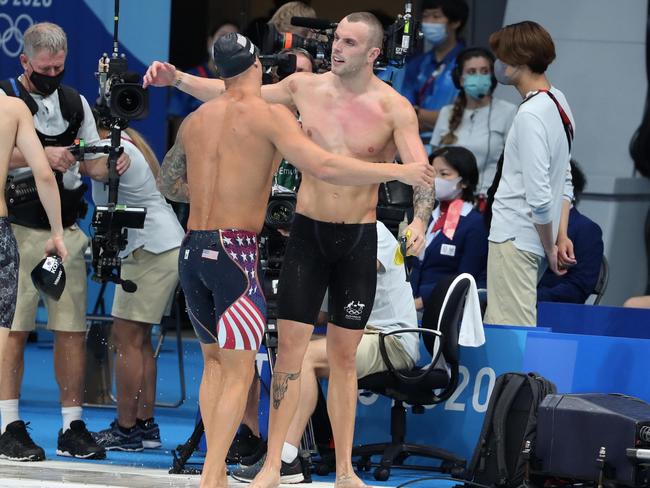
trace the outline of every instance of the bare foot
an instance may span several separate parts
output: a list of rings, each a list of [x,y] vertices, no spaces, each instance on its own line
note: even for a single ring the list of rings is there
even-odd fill
[[[277,488],[280,484],[280,475],[279,471],[275,471],[268,469],[262,469],[257,475],[247,488]]]
[[[335,482],[335,488],[357,488],[368,487],[356,474],[352,473],[351,474],[337,475]]]
[[[222,474],[216,476],[212,476],[208,473],[205,472],[201,475],[199,487],[202,488],[228,488],[228,480],[227,471],[224,467]]]

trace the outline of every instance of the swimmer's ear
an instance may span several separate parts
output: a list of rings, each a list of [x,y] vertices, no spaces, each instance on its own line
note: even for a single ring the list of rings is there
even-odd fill
[[[368,55],[368,59],[371,64],[375,64],[374,63],[379,56],[381,52],[381,49],[377,47],[374,47],[369,50]]]

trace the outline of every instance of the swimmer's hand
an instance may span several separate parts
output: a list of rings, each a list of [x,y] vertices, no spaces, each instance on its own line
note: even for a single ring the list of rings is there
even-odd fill
[[[165,62],[153,61],[147,70],[143,78],[143,88],[147,88],[148,86],[163,87],[172,85],[181,74],[181,72],[172,64]]]
[[[44,257],[51,255],[58,255],[61,259],[64,263],[68,254],[62,235],[52,235],[46,243]]]
[[[435,172],[433,166],[426,162],[414,162],[400,165],[400,173],[398,180],[408,185],[428,188],[432,188],[434,179]]]

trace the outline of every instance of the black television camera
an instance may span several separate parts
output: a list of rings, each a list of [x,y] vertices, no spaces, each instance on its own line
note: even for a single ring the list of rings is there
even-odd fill
[[[146,215],[146,207],[129,207],[118,204],[119,176],[116,169],[117,161],[124,149],[121,145],[121,131],[127,128],[128,124],[131,120],[146,118],[148,111],[148,93],[140,86],[138,74],[128,73],[127,58],[118,52],[119,0],[115,0],[115,14],[113,51],[110,57],[104,53],[99,60],[97,76],[99,83],[99,96],[95,106],[95,110],[99,126],[110,130],[110,146],[85,146],[82,141],[70,149],[81,161],[87,153],[108,153],[108,201],[106,205],[96,207],[91,221],[92,237],[92,265],[94,269],[93,280],[103,283],[110,281],[121,285],[125,292],[134,292],[137,288],[137,284],[121,278],[121,259],[118,253],[125,248],[127,243],[127,228],[143,228]]]
[[[296,55],[291,53],[282,52],[275,54],[263,54],[259,55],[259,58],[264,70],[263,77],[263,84],[272,84],[295,72],[297,62]],[[274,77],[271,71],[272,67],[278,67],[276,72],[277,78]]]
[[[267,302],[267,317],[271,320],[277,319],[277,306],[276,302],[277,286],[285,252],[287,240],[287,234],[290,229],[295,214],[296,204],[296,193],[278,186],[274,186],[268,202],[264,225],[260,238],[260,262],[264,278],[264,291]]]

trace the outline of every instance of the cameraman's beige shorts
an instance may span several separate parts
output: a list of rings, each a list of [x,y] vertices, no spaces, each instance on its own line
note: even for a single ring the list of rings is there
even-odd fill
[[[48,329],[69,332],[84,332],[86,328],[86,300],[87,278],[84,254],[89,244],[88,237],[75,224],[64,229],[64,240],[68,253],[64,266],[66,277],[66,285],[59,301],[43,296],[43,300],[48,311]],[[35,320],[39,299],[39,293],[34,286],[31,279],[31,272],[44,256],[45,245],[51,234],[49,230],[34,229],[13,224],[12,228],[17,242],[20,258],[18,292],[16,310],[11,331],[31,331],[35,329]]]
[[[150,324],[159,324],[163,316],[168,314],[172,301],[174,291],[178,283],[178,261],[179,247],[159,254],[152,253],[141,248],[137,248],[122,261],[121,275],[122,279],[133,281],[137,286],[137,290],[133,293],[124,292],[121,287],[116,287],[111,315],[122,319]]]
[[[387,371],[388,367],[382,358],[379,343],[379,333],[369,329],[367,325],[356,352],[356,362],[357,378],[362,378],[370,374]],[[385,338],[386,350],[391,362],[396,369],[411,369],[414,365],[413,359],[406,353],[397,337],[394,335]]]

